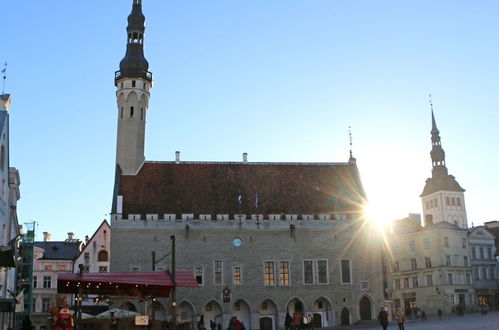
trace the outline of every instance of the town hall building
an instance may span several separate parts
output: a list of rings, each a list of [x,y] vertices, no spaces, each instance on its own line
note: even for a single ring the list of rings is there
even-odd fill
[[[301,313],[311,316],[316,327],[327,327],[352,324],[361,320],[374,320],[385,299],[382,283],[381,257],[376,232],[362,215],[366,198],[355,159],[351,153],[348,161],[325,163],[296,163],[250,162],[246,153],[239,162],[182,161],[178,151],[173,161],[147,161],[144,152],[147,114],[153,77],[143,51],[145,27],[141,0],[134,0],[127,28],[127,51],[115,76],[117,104],[117,127],[116,171],[111,220],[111,271],[170,271],[171,236],[175,235],[176,269],[192,270],[201,288],[177,288],[176,301],[162,299],[145,301],[149,313],[154,309],[154,318],[164,320],[169,319],[173,303],[176,307],[176,321],[189,324],[203,319],[206,328],[212,320],[226,329],[231,318],[235,316],[249,329],[274,329],[284,327],[285,314]],[[144,301],[132,300],[122,302],[129,308],[144,313]]]

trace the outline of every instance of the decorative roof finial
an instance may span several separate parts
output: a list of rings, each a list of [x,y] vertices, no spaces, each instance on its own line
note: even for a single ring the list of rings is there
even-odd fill
[[[353,144],[352,139],[351,127],[349,124],[349,137],[350,153],[350,158],[353,158],[353,152],[352,148]]]
[[[7,76],[6,77],[7,66],[7,62],[5,62],[4,67],[1,71],[1,72],[3,75],[3,81],[2,92],[2,96],[5,92],[5,84]]]

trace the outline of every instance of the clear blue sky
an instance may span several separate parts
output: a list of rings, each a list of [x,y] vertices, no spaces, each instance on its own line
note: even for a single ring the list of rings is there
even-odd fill
[[[388,218],[400,218],[411,212],[422,212],[419,195],[430,172],[430,115],[427,94],[432,93],[435,113],[450,172],[466,190],[466,203],[470,225],[499,218],[498,188],[499,148],[499,1],[407,1],[257,0],[252,1],[214,0],[144,0],[144,12],[147,18],[146,53],[154,79],[147,124],[146,160],[173,160],[175,151],[180,149],[182,160],[239,161],[243,152],[249,152],[249,161],[348,161],[348,125],[352,126],[354,150],[369,199],[385,210]],[[42,231],[51,231],[54,239],[63,239],[70,230],[80,238],[92,233],[110,210],[114,173],[117,113],[113,75],[125,51],[125,27],[132,0],[92,0],[78,1],[56,0],[26,0],[2,2],[0,62],[8,61],[7,91],[13,95],[11,114],[11,165],[21,170],[21,199],[18,212],[21,221],[38,221],[38,240]]]

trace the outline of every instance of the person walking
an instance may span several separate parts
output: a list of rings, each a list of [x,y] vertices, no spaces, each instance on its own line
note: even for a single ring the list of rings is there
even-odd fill
[[[403,313],[401,309],[402,308],[398,308],[397,315],[398,327],[399,325],[399,330],[404,330],[405,328],[404,329],[405,318]]]
[[[285,321],[284,326],[285,324],[285,330],[290,330],[292,326],[293,321],[292,320],[291,315],[287,312],[285,317]]]
[[[423,308],[421,311],[421,321],[427,321],[426,313]]]
[[[440,321],[442,318],[442,310],[440,309],[438,309],[438,317]]]
[[[378,315],[378,320],[383,329],[384,330],[386,330],[388,326],[388,314],[385,309],[384,307],[381,307],[380,311]]]

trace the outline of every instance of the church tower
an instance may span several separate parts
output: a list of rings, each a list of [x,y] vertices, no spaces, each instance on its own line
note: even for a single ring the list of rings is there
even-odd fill
[[[445,159],[445,153],[441,144],[441,140],[435,119],[432,106],[431,105],[432,124],[431,137],[432,145],[432,149],[430,153],[432,161],[432,176],[426,180],[424,189],[421,195],[423,206],[423,211],[425,226],[440,222],[448,222],[462,228],[468,228],[464,197],[464,190],[456,180],[454,176],[448,174]]]
[[[133,0],[132,11],[128,17],[127,36],[127,46],[126,53],[120,64],[120,70],[115,72],[115,81],[118,110],[118,125],[117,140],[116,161],[123,175],[135,175],[141,168],[145,160],[144,152],[145,142],[145,131],[146,115],[150,96],[149,89],[152,88],[152,73],[148,71],[149,64],[145,58],[143,50],[144,44],[145,22],[145,18],[142,12],[142,0]]]

